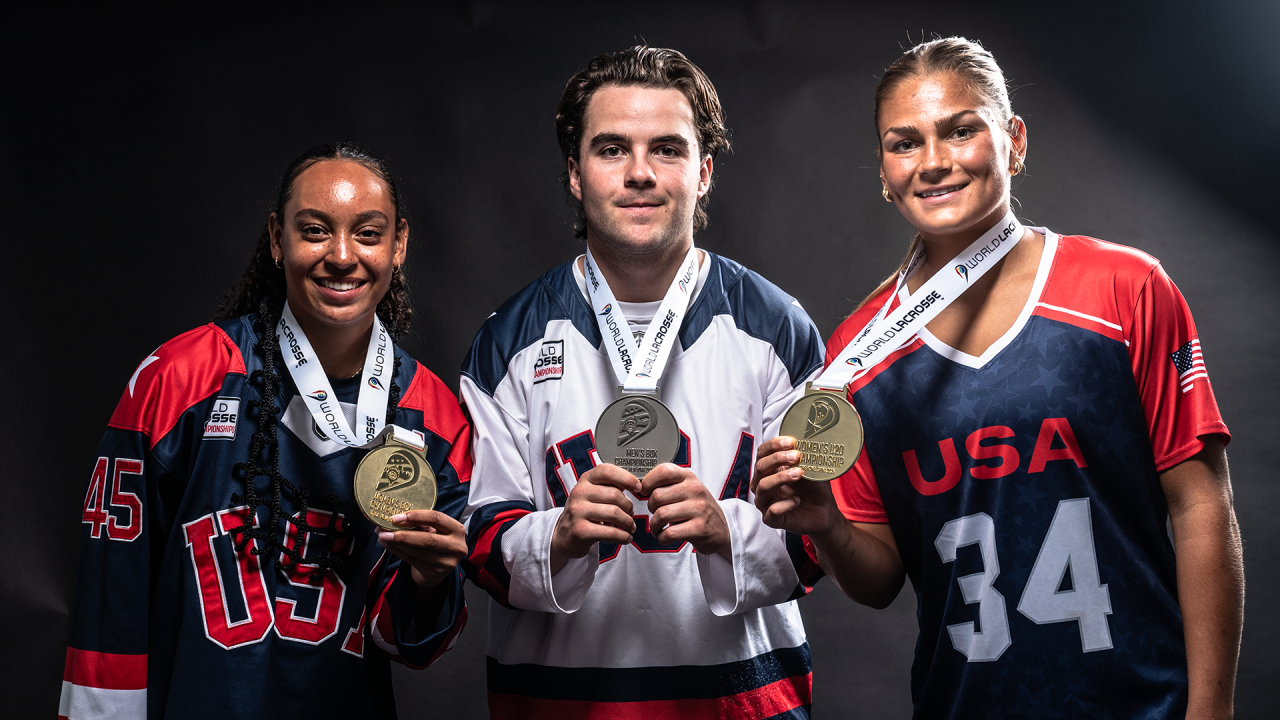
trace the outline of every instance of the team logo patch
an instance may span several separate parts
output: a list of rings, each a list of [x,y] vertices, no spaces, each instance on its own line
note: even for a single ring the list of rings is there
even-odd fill
[[[235,436],[240,404],[240,397],[220,397],[216,398],[209,418],[204,427],[203,439],[223,439],[234,440]]]
[[[533,372],[533,383],[537,384],[549,380],[559,380],[563,378],[564,372],[564,359],[563,340],[556,340],[552,341],[544,341],[538,355]]]
[[[368,384],[375,389],[385,391],[385,389],[381,382],[375,377],[370,376],[368,380]]]
[[[322,390],[318,390],[310,394],[309,397],[321,402],[326,401],[328,396],[326,392]]]

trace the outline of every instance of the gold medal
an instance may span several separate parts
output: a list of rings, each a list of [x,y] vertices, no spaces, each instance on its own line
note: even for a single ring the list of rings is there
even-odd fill
[[[433,470],[428,463],[424,451],[395,439],[394,434],[388,434],[383,445],[370,451],[360,462],[355,473],[354,492],[357,503],[365,516],[379,527],[392,531],[406,529],[391,522],[391,516],[413,510],[433,509],[437,493],[436,481]]]
[[[624,394],[605,409],[599,417],[595,431],[597,451],[602,462],[613,464],[641,479],[657,465],[672,461],[679,450],[680,437],[678,425],[672,412],[654,396],[639,394]]]
[[[808,480],[826,482],[842,475],[853,467],[863,447],[863,427],[858,413],[842,392],[814,389],[811,383],[806,387],[806,394],[790,406],[782,421],[779,434],[796,439],[796,449],[802,454],[799,466]]]

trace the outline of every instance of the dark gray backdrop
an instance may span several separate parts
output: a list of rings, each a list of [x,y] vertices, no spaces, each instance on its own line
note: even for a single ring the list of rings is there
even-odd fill
[[[123,386],[139,360],[163,340],[207,320],[251,253],[279,173],[295,154],[317,142],[353,138],[387,158],[402,179],[414,234],[408,265],[418,315],[407,348],[451,385],[475,329],[500,302],[546,269],[580,251],[557,178],[562,168],[551,121],[562,84],[592,56],[643,41],[681,49],[711,75],[729,115],[735,152],[717,160],[710,226],[698,243],[756,268],[803,302],[825,337],[902,254],[911,229],[879,196],[871,114],[873,89],[881,69],[925,34],[962,34],[987,44],[1015,87],[1013,104],[1029,125],[1028,171],[1014,183],[1024,221],[1137,246],[1161,258],[1196,313],[1215,390],[1235,438],[1229,450],[1246,553],[1248,600],[1237,697],[1239,717],[1263,717],[1277,704],[1277,514],[1280,498],[1266,455],[1276,432],[1277,239],[1272,213],[1280,148],[1280,54],[1274,41],[1280,14],[1275,3],[1069,5],[1031,9],[1014,4],[650,4],[532,8],[530,4],[471,2],[436,9],[317,7],[253,12],[191,7],[185,19],[115,12],[70,16],[28,10],[8,17],[4,70],[2,203],[10,281],[18,279],[6,311],[5,437],[2,595],[11,647],[0,685],[8,716],[49,717],[56,709],[77,562],[80,507],[96,444]],[[801,604],[814,651],[815,711],[822,717],[901,717],[909,714],[908,668],[914,645],[914,599],[908,590],[884,613],[856,606],[827,583]],[[425,673],[397,672],[398,699],[405,717],[472,717],[484,714],[484,595],[470,591],[472,622],[454,651]]]

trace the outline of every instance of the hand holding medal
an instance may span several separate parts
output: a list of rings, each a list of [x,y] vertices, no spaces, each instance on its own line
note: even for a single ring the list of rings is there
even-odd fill
[[[434,508],[437,491],[436,479],[425,455],[425,448],[415,435],[393,425],[384,429],[374,441],[383,443],[366,454],[357,467],[354,483],[354,493],[358,506],[369,520],[383,529],[393,531],[402,529],[393,518],[415,510],[430,510]]]
[[[867,372],[913,339],[916,334],[1009,252],[1024,235],[1024,228],[1010,210],[1005,217],[945,266],[955,270],[936,273],[891,313],[892,296],[875,317],[809,386],[805,395],[793,404],[782,420],[780,434],[795,439],[800,456],[798,464],[805,479],[823,482],[832,481],[852,468],[862,450],[863,428],[857,412],[847,398],[847,386],[856,377]],[[924,256],[918,255],[899,276],[893,296],[897,296],[904,283],[919,266]]]
[[[660,401],[658,383],[691,300],[698,271],[698,250],[691,244],[645,335],[633,346],[627,321],[607,282],[598,269],[589,249],[585,255],[584,272],[588,293],[605,346],[620,385],[620,397],[602,412],[595,429],[597,450],[602,462],[615,465],[641,479],[656,466],[673,460],[679,449],[679,430],[674,414]]]

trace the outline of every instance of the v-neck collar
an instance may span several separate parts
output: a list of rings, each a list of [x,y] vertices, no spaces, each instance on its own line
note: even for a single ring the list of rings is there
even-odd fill
[[[924,345],[943,357],[961,365],[974,369],[980,369],[990,362],[1020,334],[1039,303],[1057,251],[1059,236],[1046,228],[1028,226],[1028,229],[1042,234],[1045,239],[1044,246],[1032,289],[1019,315],[1011,327],[979,356],[971,355],[946,344],[935,336],[926,328],[921,328],[918,335]],[[905,302],[909,296],[905,282],[898,295],[899,302]]]

